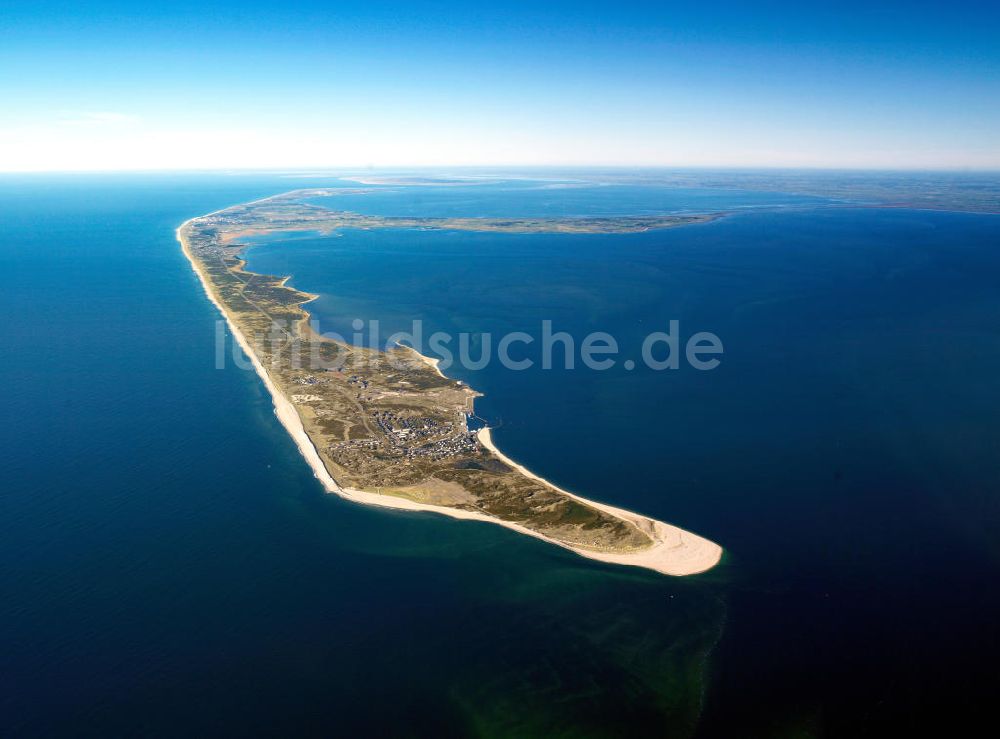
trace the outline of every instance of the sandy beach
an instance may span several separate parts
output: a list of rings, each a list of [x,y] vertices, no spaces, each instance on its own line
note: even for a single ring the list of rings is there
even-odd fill
[[[647,549],[632,553],[598,552],[569,547],[583,556],[611,563],[646,567],[669,575],[687,575],[707,571],[720,561],[723,551],[719,545],[685,530],[628,510],[612,506],[578,496],[556,486],[508,457],[494,445],[489,427],[483,427],[477,434],[480,442],[502,460],[526,476],[534,479],[571,498],[630,522],[653,539],[654,545]]]
[[[276,416],[288,432],[315,475],[327,491],[358,503],[402,510],[431,512],[457,519],[489,522],[570,550],[583,557],[609,563],[647,568],[664,574],[677,576],[698,574],[711,568],[720,561],[723,549],[715,543],[679,528],[636,513],[593,501],[567,492],[531,472],[502,453],[494,445],[488,428],[481,429],[477,435],[480,442],[511,467],[561,493],[630,523],[649,536],[655,542],[651,547],[633,552],[609,552],[569,545],[517,524],[472,511],[420,503],[403,498],[340,486],[330,474],[309,437],[294,406],[277,387],[234,320],[214,293],[210,282],[191,253],[183,232],[190,219],[177,229],[176,236],[186,257],[197,275],[208,297],[223,316],[238,344],[249,358],[272,398]],[[435,359],[423,355],[410,347],[404,347],[415,353],[443,377]]]
[[[412,353],[423,362],[429,366],[441,377],[447,379],[446,375],[440,370],[440,360],[436,358],[425,355],[421,353],[412,347],[397,342],[397,346]]]

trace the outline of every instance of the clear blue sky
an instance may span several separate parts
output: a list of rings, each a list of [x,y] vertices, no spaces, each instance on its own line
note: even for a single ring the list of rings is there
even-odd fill
[[[7,0],[0,19],[0,170],[46,169],[546,164],[694,165],[943,168],[1000,168],[1000,11],[997,3],[762,2],[651,3],[611,2],[498,3],[410,2],[169,2],[150,10],[138,3]]]

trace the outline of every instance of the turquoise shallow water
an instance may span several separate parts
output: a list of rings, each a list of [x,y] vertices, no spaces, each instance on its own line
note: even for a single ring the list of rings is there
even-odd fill
[[[712,224],[625,237],[529,236],[384,231],[270,242],[250,250],[250,268],[292,275],[295,286],[324,295],[310,306],[326,329],[347,331],[355,316],[406,329],[412,317],[451,331],[535,330],[543,317],[572,333],[598,328],[614,333],[626,349],[666,321],[720,334],[727,352],[714,372],[451,371],[487,393],[477,404],[506,452],[572,490],[648,512],[714,538],[728,548],[727,563],[705,577],[677,580],[594,563],[499,528],[360,508],[323,494],[277,421],[255,375],[232,367],[214,369],[215,314],[174,241],[173,228],[190,216],[321,180],[203,176],[0,178],[5,282],[0,379],[7,391],[0,455],[0,658],[7,688],[0,698],[0,733],[21,736],[105,733],[313,734],[362,731],[406,735],[762,735],[800,731],[851,736],[916,726],[959,726],[987,709],[997,643],[998,418],[1000,223],[992,216],[814,207],[782,196],[642,193],[650,210],[696,208],[708,196],[727,209],[750,203],[755,209]],[[381,208],[428,215],[538,208],[538,212],[627,209],[637,193],[609,188],[544,202],[522,186],[451,197],[397,188],[377,197]]]

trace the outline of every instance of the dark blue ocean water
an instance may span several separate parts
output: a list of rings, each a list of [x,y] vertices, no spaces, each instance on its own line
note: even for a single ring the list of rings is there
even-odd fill
[[[783,196],[689,193],[575,192],[571,199],[528,189],[392,188],[368,212],[431,215],[538,208],[533,214],[671,210],[756,207],[712,224],[627,236],[560,236],[378,231],[265,243],[250,250],[250,268],[292,275],[295,286],[324,295],[309,306],[327,329],[348,332],[351,319],[378,319],[385,329],[404,328],[417,316],[432,330],[537,333],[542,318],[571,333],[608,330],[631,357],[641,336],[679,319],[682,334],[713,330],[726,344],[722,365],[714,371],[448,370],[486,393],[477,406],[506,452],[579,493],[642,510],[711,537],[727,547],[726,563],[702,578],[673,579],[593,563],[497,527],[361,508],[323,494],[277,421],[257,377],[232,365],[215,370],[215,313],[175,243],[173,228],[193,215],[292,188],[328,184],[312,178],[137,175],[0,178],[4,416],[0,434],[0,734],[18,736],[101,734],[315,734],[379,732],[395,735],[863,735],[937,724],[952,728],[988,712],[998,645],[998,470],[1000,222],[995,216],[832,208]]]

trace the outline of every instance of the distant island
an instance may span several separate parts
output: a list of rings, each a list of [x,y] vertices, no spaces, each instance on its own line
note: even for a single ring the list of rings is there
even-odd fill
[[[405,346],[381,350],[339,342],[314,333],[302,305],[316,297],[286,286],[287,277],[249,273],[241,256],[249,236],[298,231],[332,233],[340,229],[412,228],[521,233],[629,233],[710,221],[723,214],[637,217],[524,219],[494,218],[394,218],[335,211],[305,201],[333,194],[329,189],[296,190],[191,219],[180,226],[176,236],[211,300],[216,304],[272,396],[277,415],[326,489],[353,501],[391,508],[431,511],[457,518],[490,521],[569,549],[585,557],[606,562],[643,567],[670,575],[690,575],[710,569],[721,559],[722,547],[701,537],[652,518],[576,496],[535,475],[501,453],[492,442],[489,428],[469,429],[476,391],[440,373],[434,361]],[[302,366],[301,357],[321,357],[323,368]],[[272,341],[251,343],[251,338],[268,335]]]

